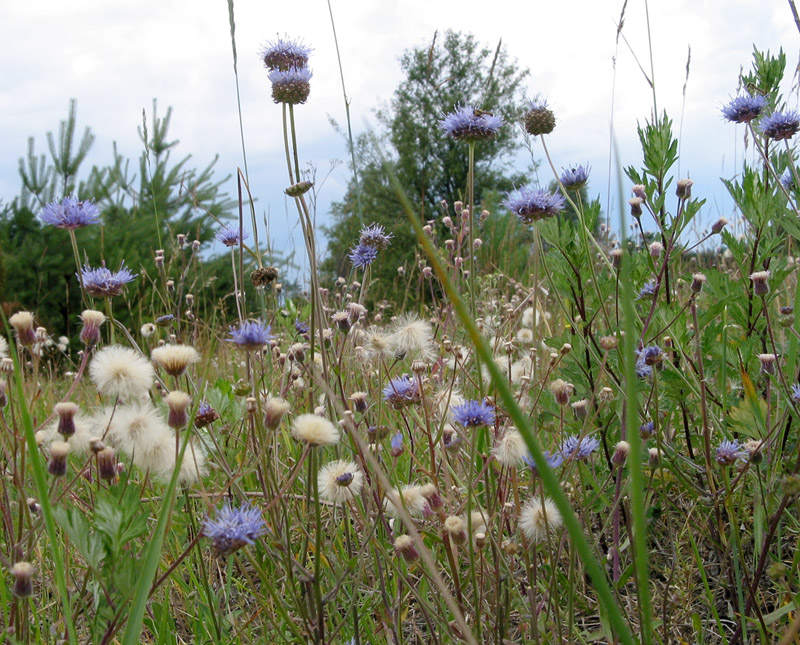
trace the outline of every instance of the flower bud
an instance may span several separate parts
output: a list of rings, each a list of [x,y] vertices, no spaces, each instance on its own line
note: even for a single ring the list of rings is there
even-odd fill
[[[99,311],[86,309],[80,315],[83,325],[79,338],[88,347],[94,346],[100,339],[100,327],[106,321],[106,315]]]
[[[32,577],[33,579],[34,569],[33,565],[25,561],[19,561],[14,564],[10,570],[14,578],[13,592],[15,596],[22,598],[31,596],[33,592]]]
[[[267,401],[264,407],[265,420],[265,424],[269,429],[273,430],[277,429],[280,424],[282,419],[290,409],[289,403],[284,399],[277,397],[270,397]]]
[[[574,385],[565,381],[562,379],[556,379],[550,383],[549,388],[556,400],[561,405],[565,405],[569,403],[569,399],[574,390]]]
[[[718,219],[712,226],[711,231],[712,234],[719,234],[724,228],[727,225],[728,221],[725,217]]]
[[[74,402],[60,402],[55,405],[54,412],[58,415],[59,419],[57,431],[63,436],[65,441],[75,433],[75,428],[74,417],[79,408]]]
[[[638,219],[642,214],[642,207],[643,201],[640,197],[635,197],[628,200],[629,205],[631,214],[633,217]]]
[[[466,528],[464,520],[458,516],[448,516],[444,523],[444,527],[451,542],[458,545],[461,545],[465,543],[467,538]]]
[[[67,456],[70,450],[70,445],[62,441],[53,441],[50,445],[50,458],[48,464],[48,472],[55,477],[65,476],[67,468]]]
[[[768,280],[770,276],[770,272],[767,270],[752,273],[750,276],[751,281],[753,282],[754,292],[757,295],[766,295],[769,291],[769,287]]]
[[[676,187],[676,195],[681,199],[689,199],[691,196],[691,188],[694,182],[690,179],[686,178],[678,181]]]
[[[180,391],[172,391],[164,398],[169,409],[168,418],[168,425],[174,429],[179,429],[185,426],[188,421],[187,409],[191,401],[190,395]]]
[[[108,446],[100,450],[97,454],[97,465],[100,478],[107,481],[115,481],[117,474],[117,462],[115,452],[113,448]]]
[[[25,311],[19,311],[12,315],[7,321],[14,329],[19,343],[23,345],[32,345],[36,340],[36,334],[34,328],[34,316],[31,312]]]
[[[349,397],[352,402],[354,407],[356,411],[362,413],[367,410],[367,392],[358,391],[360,392],[355,392]]]
[[[411,563],[419,559],[419,554],[411,537],[407,535],[401,535],[396,538],[394,544],[395,549],[407,562]]]
[[[692,277],[691,290],[695,293],[699,293],[707,279],[705,275],[701,273],[695,273]]]
[[[645,186],[640,184],[632,186],[632,192],[634,196],[642,200],[643,202],[646,201],[646,197]]]
[[[626,441],[622,440],[617,443],[611,458],[612,465],[619,466],[624,464],[630,451],[630,444]]]

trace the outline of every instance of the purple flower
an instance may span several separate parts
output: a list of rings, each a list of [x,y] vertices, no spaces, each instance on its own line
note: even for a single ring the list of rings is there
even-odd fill
[[[391,233],[387,233],[382,225],[376,223],[362,228],[360,235],[359,245],[364,246],[373,247],[378,250],[384,249],[388,246],[393,235]]]
[[[640,435],[642,439],[647,439],[653,437],[655,433],[654,421],[649,421],[644,423],[640,427]]]
[[[548,465],[552,469],[557,468],[563,464],[564,459],[561,452],[550,453],[548,450],[543,451],[543,455]],[[538,469],[533,459],[530,455],[527,454],[522,457],[525,464],[529,467],[533,474],[538,474]]]
[[[243,231],[241,237],[238,230],[232,228],[224,225],[215,235],[216,239],[224,244],[225,246],[230,247],[238,246],[240,242],[248,237],[248,233]]]
[[[570,169],[565,169],[560,176],[560,180],[565,188],[576,190],[586,184],[590,170],[588,165],[584,166],[580,165]]]
[[[99,211],[95,204],[90,201],[79,201],[73,197],[66,197],[59,202],[53,202],[45,206],[40,215],[40,219],[45,223],[61,229],[72,230],[94,224],[99,222]]]
[[[205,427],[220,418],[219,414],[208,402],[204,401],[199,404],[196,413],[194,422],[196,427]]]
[[[228,501],[217,511],[215,519],[207,517],[202,526],[202,534],[212,540],[217,554],[222,556],[230,554],[247,544],[253,544],[255,540],[266,532],[265,525],[260,510],[245,504],[237,509],[232,508]]]
[[[466,428],[470,427],[487,426],[493,425],[495,421],[495,412],[493,407],[484,402],[473,400],[468,400],[461,404],[452,407],[452,417],[455,422]]]
[[[265,325],[259,321],[246,321],[237,326],[231,326],[230,331],[230,338],[225,340],[234,343],[240,347],[247,350],[253,350],[260,349],[272,339],[271,330],[269,325]]]
[[[310,91],[310,80],[312,76],[312,72],[306,67],[291,67],[286,69],[275,69],[269,72],[268,77],[272,85],[272,94],[274,102],[279,103],[300,104],[305,103]]]
[[[800,383],[796,383],[791,385],[791,396],[792,400],[796,403],[800,403]]]
[[[732,464],[738,459],[743,457],[745,452],[737,440],[724,440],[716,447],[715,458],[718,463],[724,465],[728,465]]]
[[[298,334],[305,335],[310,332],[310,326],[306,323],[298,319],[297,319],[294,324],[295,329]]]
[[[170,322],[174,321],[175,317],[174,314],[167,314],[160,316],[155,319],[155,323],[160,326],[167,326]]]
[[[353,248],[348,256],[355,268],[365,268],[372,264],[377,257],[378,253],[378,249],[376,247],[360,243],[359,245]]]
[[[493,138],[504,124],[503,119],[487,112],[475,109],[472,105],[465,105],[446,115],[440,122],[440,126],[445,133],[455,139],[473,142]]]
[[[794,187],[794,176],[791,170],[787,169],[780,178],[780,181],[784,188],[788,191],[792,190]]]
[[[787,140],[792,138],[800,129],[800,113],[793,111],[788,112],[776,112],[763,118],[759,125],[761,132],[766,136],[775,140]]]
[[[635,367],[636,374],[641,378],[646,378],[652,375],[653,371],[653,366],[658,365],[663,359],[663,353],[660,347],[655,345],[645,347],[637,351],[637,357]]]
[[[94,297],[100,297],[105,298],[120,295],[125,284],[130,282],[137,276],[126,267],[123,261],[118,271],[112,272],[105,266],[95,268],[85,265],[81,269],[80,275],[76,274],[79,280],[88,294]]]
[[[754,95],[747,94],[733,99],[725,106],[721,110],[725,118],[734,123],[747,123],[758,117],[763,109],[767,105],[767,101],[765,97],[761,95]]]
[[[563,209],[565,202],[564,196],[551,193],[545,190],[535,190],[530,187],[520,189],[509,194],[503,204],[522,220],[527,223],[555,215]]]
[[[278,39],[266,45],[262,53],[262,58],[267,69],[272,70],[278,69],[285,70],[291,68],[300,68],[306,66],[311,49],[299,42],[293,41],[286,39]]]
[[[637,299],[645,299],[654,297],[657,289],[657,283],[653,280],[645,283],[638,294]]]
[[[389,384],[383,389],[384,400],[395,408],[400,408],[412,403],[419,401],[420,397],[419,387],[417,381],[406,374],[390,380]]]
[[[404,450],[403,441],[403,436],[401,432],[397,432],[397,433],[393,435],[390,441],[390,451],[392,456],[396,457],[402,454]]]
[[[575,460],[585,460],[598,448],[600,444],[598,440],[592,437],[584,437],[580,438],[576,435],[570,435],[562,442],[559,451],[564,461]]]

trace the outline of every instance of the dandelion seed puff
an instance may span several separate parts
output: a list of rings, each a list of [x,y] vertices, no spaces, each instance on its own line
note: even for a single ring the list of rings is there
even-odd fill
[[[486,516],[484,512],[480,509],[476,509],[471,512],[470,516],[472,533],[482,532],[485,533],[486,527]]]
[[[164,370],[169,374],[173,376],[179,376],[184,373],[188,366],[199,361],[200,356],[193,346],[178,344],[167,344],[153,349],[151,353],[151,359],[156,365]]]
[[[124,401],[129,401],[144,398],[153,384],[154,378],[154,370],[152,365],[140,354],[132,349],[117,345],[101,349],[93,358],[89,368],[90,377],[101,394],[108,396],[118,397]]]
[[[357,496],[360,492],[363,484],[363,475],[361,469],[353,461],[337,460],[324,465],[318,473],[318,486],[321,499],[337,504],[343,504]]]
[[[299,441],[306,443],[312,446],[324,446],[336,444],[339,440],[339,430],[327,419],[315,414],[302,414],[295,418],[292,427],[292,436]]]
[[[533,327],[535,318],[534,309],[533,307],[527,307],[523,312],[521,320],[523,327],[529,328]]]
[[[540,498],[531,498],[520,511],[519,522],[519,528],[528,540],[532,542],[540,542],[546,539],[548,532],[552,533],[558,530],[563,522],[561,515],[553,501],[546,497],[543,503]]]
[[[385,500],[385,509],[387,513],[396,517],[400,516],[400,508],[405,508],[408,513],[413,517],[420,517],[425,515],[428,510],[428,503],[423,494],[422,490],[422,486],[415,484],[408,484],[399,489],[393,489],[387,493]]]
[[[524,356],[512,364],[510,370],[510,380],[515,385],[519,385],[524,377],[530,378],[532,376],[533,366],[533,360],[528,356]]]
[[[516,429],[511,429],[506,431],[501,439],[493,450],[493,454],[500,464],[507,467],[516,467],[524,464],[524,459],[528,454],[528,449],[521,434]]]
[[[148,338],[154,334],[157,329],[155,324],[151,323],[145,323],[140,327],[140,332],[143,337]]]
[[[371,328],[363,334],[362,345],[371,358],[375,359],[391,357],[393,351],[389,341],[389,335],[383,333],[379,330],[375,328]]]
[[[396,358],[407,358],[411,360],[418,360],[431,361],[436,357],[436,353],[433,342],[433,331],[430,323],[411,314],[407,314],[399,317],[393,326],[388,341],[392,352]]]

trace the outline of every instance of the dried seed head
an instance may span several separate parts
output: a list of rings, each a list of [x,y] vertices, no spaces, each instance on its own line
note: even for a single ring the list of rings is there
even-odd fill
[[[74,417],[79,408],[74,402],[59,402],[54,407],[54,412],[58,415],[59,419],[57,430],[66,440],[75,433],[75,428]]]
[[[406,561],[410,563],[419,559],[419,554],[411,537],[407,535],[401,535],[396,538],[394,544],[395,549]]]
[[[14,578],[13,592],[15,596],[22,598],[31,596],[33,592],[32,578],[35,571],[33,565],[25,561],[19,561],[14,564],[10,570]]]
[[[626,441],[622,440],[616,444],[611,459],[612,464],[616,466],[620,466],[624,464],[630,451],[630,444]]]
[[[62,441],[53,441],[50,445],[50,458],[48,464],[48,472],[52,475],[57,477],[66,475],[67,465],[67,456],[70,450],[70,445]]]

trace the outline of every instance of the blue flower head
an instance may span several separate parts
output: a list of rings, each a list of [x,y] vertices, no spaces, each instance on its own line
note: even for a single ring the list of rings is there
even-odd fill
[[[160,326],[168,326],[170,322],[175,320],[174,314],[166,314],[161,316],[160,316],[155,319],[155,323]]]
[[[466,428],[470,427],[489,426],[493,425],[495,420],[495,412],[493,407],[484,402],[473,400],[468,400],[461,404],[452,407],[452,417],[455,422]]]
[[[204,401],[199,404],[196,413],[194,422],[196,427],[203,427],[207,426],[220,418],[219,414],[208,402]]]
[[[654,297],[656,293],[657,287],[657,283],[653,280],[645,283],[638,294],[637,299],[646,299]]]
[[[384,387],[383,392],[384,400],[395,408],[400,408],[420,400],[420,393],[417,381],[406,374],[390,380],[387,386]]]
[[[265,525],[260,510],[245,504],[237,509],[232,508],[227,502],[217,511],[215,519],[207,517],[202,526],[202,534],[211,539],[218,555],[223,556],[230,554],[247,544],[253,544],[255,540],[266,532]]]
[[[104,266],[93,268],[87,265],[81,268],[81,273],[76,275],[88,294],[94,297],[99,297],[106,298],[120,295],[124,286],[135,278],[136,274],[132,273],[125,265],[123,261],[118,271],[113,272]]]
[[[787,169],[780,178],[780,182],[787,191],[794,190],[794,176],[791,170]]]
[[[563,208],[565,203],[564,197],[558,194],[551,193],[545,190],[536,190],[530,187],[526,187],[510,193],[503,204],[523,221],[528,223],[558,214]]]
[[[99,222],[99,211],[95,204],[90,201],[79,201],[73,197],[66,197],[59,202],[52,202],[46,205],[40,215],[41,220],[45,223],[61,229],[72,230],[94,224]]]
[[[310,326],[306,323],[298,319],[295,320],[294,326],[297,333],[301,335],[307,335],[310,331]]]
[[[728,465],[732,464],[740,458],[744,458],[745,452],[740,443],[736,440],[723,440],[717,447],[715,453],[715,458],[718,463],[724,465]]]
[[[576,435],[569,435],[561,444],[559,451],[564,461],[575,460],[586,460],[600,445],[599,441],[593,437],[584,437],[580,438]]]
[[[292,68],[306,67],[311,49],[300,42],[281,38],[269,43],[262,52],[262,58],[265,65],[269,70],[286,70]]]
[[[224,225],[215,235],[216,239],[224,244],[225,246],[230,247],[238,246],[241,240],[247,239],[248,235],[246,231],[242,231],[241,237],[238,230],[232,228]]]
[[[640,425],[639,433],[641,438],[644,439],[652,438],[655,434],[655,427],[653,421],[648,421]]]
[[[663,352],[659,346],[655,345],[645,347],[637,351],[637,356],[635,366],[635,371],[638,377],[643,378],[650,377],[653,373],[653,366],[659,365],[663,359]]]
[[[733,99],[721,109],[725,118],[734,123],[747,123],[758,117],[767,104],[766,98],[761,95],[754,95],[747,94]]]
[[[403,436],[402,432],[398,432],[393,435],[390,441],[390,451],[392,456],[396,457],[402,454],[404,450]]]
[[[788,112],[776,112],[763,118],[759,125],[761,132],[766,136],[774,140],[787,140],[792,138],[800,129],[800,113],[793,111]]]
[[[564,187],[575,191],[585,185],[588,179],[590,169],[588,165],[580,165],[574,168],[565,169],[560,176],[560,180]]]
[[[791,385],[791,396],[792,400],[796,403],[800,403],[800,383],[796,383]]]
[[[495,137],[504,123],[502,118],[486,112],[478,110],[470,105],[465,105],[446,115],[440,122],[440,126],[445,133],[457,140],[474,141],[486,140]]]
[[[230,338],[226,339],[228,342],[232,342],[242,348],[248,350],[255,350],[260,349],[272,339],[271,329],[269,325],[265,325],[259,321],[246,321],[237,326],[230,327]]]
[[[391,233],[387,233],[382,225],[376,223],[362,228],[360,235],[359,245],[373,247],[379,250],[385,249],[389,244],[393,236]]]
[[[552,470],[562,465],[564,459],[561,452],[550,453],[550,452],[544,449],[543,455],[548,465]],[[538,469],[533,459],[529,454],[525,454],[522,458],[525,463],[532,472],[534,474],[538,474]]]
[[[374,262],[378,254],[378,249],[374,246],[361,243],[352,249],[348,256],[355,268],[366,268]]]
[[[275,103],[301,104],[305,102],[310,92],[310,80],[312,76],[312,72],[306,67],[291,67],[287,69],[275,69],[269,72],[268,77],[272,85],[272,96]]]

